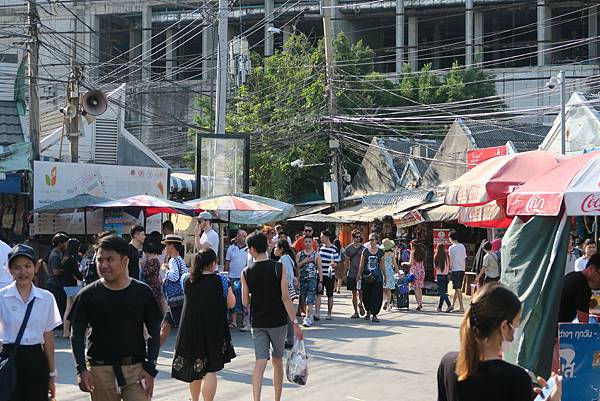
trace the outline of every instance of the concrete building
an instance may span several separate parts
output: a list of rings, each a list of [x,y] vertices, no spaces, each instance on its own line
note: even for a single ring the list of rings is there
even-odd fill
[[[213,99],[216,58],[216,36],[215,32],[216,2],[135,0],[72,1],[39,4],[41,49],[43,111],[54,113],[64,102],[64,83],[74,42],[76,60],[85,67],[86,86],[104,90],[118,83],[127,83],[125,106],[124,127],[173,166],[179,165],[189,142],[187,131],[198,111],[193,99],[200,96]],[[561,68],[569,81],[568,91],[589,92],[594,86],[594,81],[587,78],[598,75],[598,7],[595,2],[464,0],[411,0],[353,1],[333,0],[334,32],[344,32],[353,42],[361,39],[376,51],[376,69],[395,79],[402,64],[408,62],[414,71],[428,62],[441,73],[456,60],[461,64],[482,66],[496,75],[496,87],[510,109],[539,108],[558,104],[558,93],[545,89],[544,82]],[[284,40],[294,31],[302,31],[315,40],[323,35],[320,2],[315,0],[248,0],[234,2],[229,9],[229,40],[241,35],[247,39],[249,49],[267,56],[283,46]],[[17,34],[24,34],[27,2],[20,0],[4,0],[0,12],[0,23]],[[1,52],[15,52],[15,38],[4,34],[0,41]]]

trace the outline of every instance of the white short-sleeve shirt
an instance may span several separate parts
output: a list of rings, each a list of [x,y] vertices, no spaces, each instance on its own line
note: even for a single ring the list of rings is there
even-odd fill
[[[465,271],[466,265],[466,249],[464,245],[460,243],[457,243],[450,246],[449,250],[451,265],[451,269],[454,273],[454,271]]]
[[[574,270],[579,272],[585,270],[589,259],[584,256],[578,258],[575,262]]]
[[[245,245],[241,248],[236,244],[232,244],[227,248],[227,252],[225,260],[230,262],[229,267],[229,278],[241,278],[241,274],[244,268],[246,267],[248,258],[248,249]]]
[[[62,320],[57,305],[53,296],[50,292],[39,288],[32,284],[32,289],[28,299],[25,303],[18,292],[15,281],[13,283],[0,290],[0,342],[4,344],[14,343],[16,339],[19,329],[24,318],[28,303],[35,297],[35,300],[30,317],[21,341],[21,345],[35,345],[44,343],[43,334],[52,330],[61,324]]]
[[[203,232],[200,238],[200,244],[203,244],[208,243],[210,248],[218,255],[219,241],[219,237],[216,231],[212,229],[211,229],[207,232]]]

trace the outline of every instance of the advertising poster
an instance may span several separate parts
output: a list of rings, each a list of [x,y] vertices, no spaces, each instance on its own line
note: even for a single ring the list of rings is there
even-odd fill
[[[438,244],[443,244],[445,247],[447,252],[451,244],[449,237],[449,235],[451,231],[451,229],[433,229],[433,253],[434,255]]]
[[[562,401],[600,401],[600,324],[559,324],[560,364],[564,376]]]
[[[98,197],[117,199],[138,195],[148,194],[159,198],[166,199],[168,186],[168,168],[159,168],[90,164],[80,164],[56,162],[36,161],[34,165],[34,208],[38,208],[53,202],[73,197],[77,195],[86,193]]]

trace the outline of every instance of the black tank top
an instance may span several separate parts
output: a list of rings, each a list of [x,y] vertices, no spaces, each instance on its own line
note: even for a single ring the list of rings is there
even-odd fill
[[[256,262],[246,270],[245,276],[248,286],[251,298],[252,327],[257,328],[271,328],[283,326],[287,324],[287,313],[282,300],[281,288],[282,270],[282,265],[271,260]]]

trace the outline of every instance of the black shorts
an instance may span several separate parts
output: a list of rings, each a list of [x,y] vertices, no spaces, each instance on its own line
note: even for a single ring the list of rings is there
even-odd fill
[[[322,295],[326,292],[327,297],[333,297],[335,282],[335,277],[330,277],[324,276],[323,279],[323,285],[321,291],[317,290],[317,295]]]
[[[451,273],[452,281],[454,290],[461,290],[462,288],[462,284],[464,279],[465,273],[464,271],[455,271]]]
[[[346,278],[346,284],[347,290],[351,291],[355,291],[358,290],[357,285],[356,277],[352,277],[348,276]]]
[[[169,307],[169,311],[165,314],[163,321],[164,322],[168,324],[173,328],[178,328],[179,326],[182,313],[183,305],[175,307]]]

